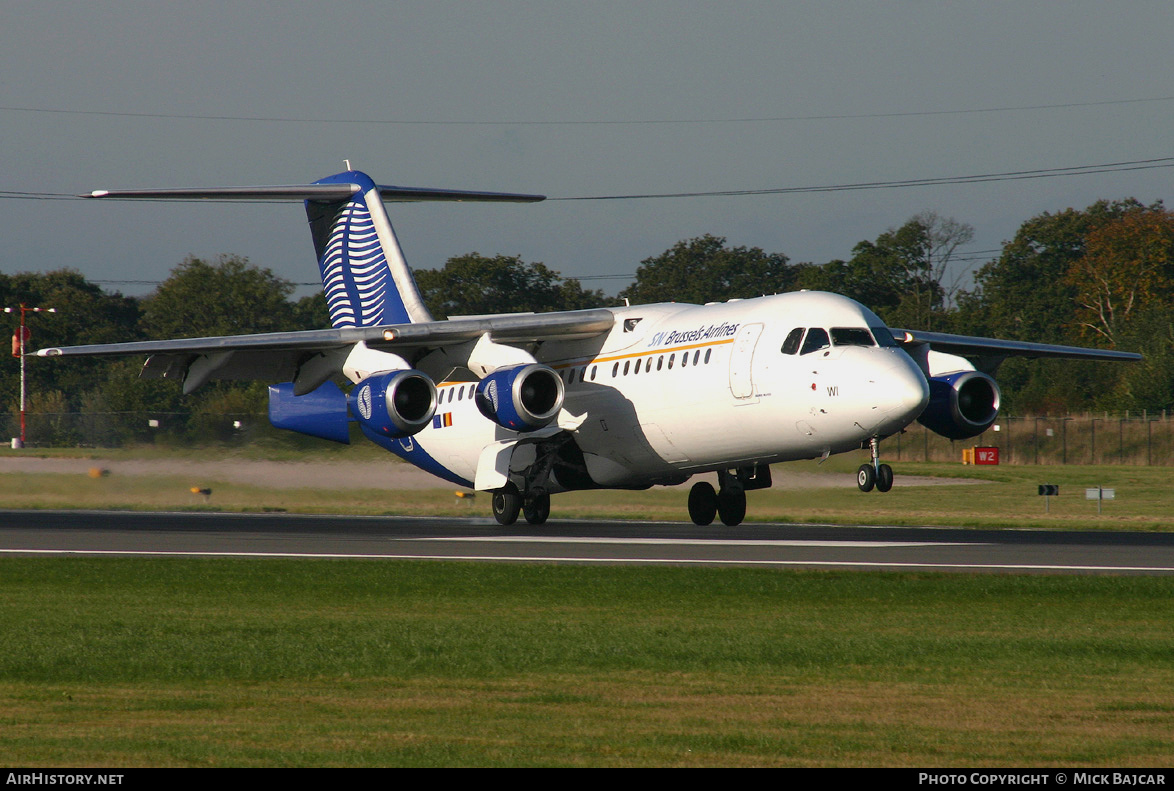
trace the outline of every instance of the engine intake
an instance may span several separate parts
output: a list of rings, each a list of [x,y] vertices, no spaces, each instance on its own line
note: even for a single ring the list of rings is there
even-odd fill
[[[407,369],[376,374],[361,381],[354,387],[348,397],[348,404],[354,417],[367,428],[385,437],[400,438],[412,435],[420,431],[431,422],[437,403],[437,394],[434,382],[425,374],[417,370]]]
[[[930,401],[917,421],[931,430],[950,439],[965,439],[977,436],[987,430],[997,418],[1001,395],[997,384],[992,377],[977,371],[959,371],[929,378]]]
[[[475,403],[485,417],[506,428],[521,432],[532,431],[549,425],[556,417],[563,404],[565,392],[562,380],[556,372],[547,366],[538,364],[526,364],[494,371],[479,382],[475,391]]]

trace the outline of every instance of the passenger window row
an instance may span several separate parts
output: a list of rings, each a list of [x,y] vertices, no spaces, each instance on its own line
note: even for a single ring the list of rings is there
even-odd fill
[[[712,348],[704,350],[704,356],[699,348],[690,355],[687,350],[679,355],[679,364],[677,353],[671,353],[667,357],[663,354],[656,356],[656,371],[672,370],[675,364],[682,369],[688,368],[690,364],[690,356],[692,366],[708,364],[711,360]],[[633,366],[631,360],[625,360],[622,365],[618,361],[614,363],[611,374],[613,378],[620,376],[627,376],[631,370],[632,375],[639,375],[643,369],[644,373],[651,372],[653,365],[653,356],[645,358],[638,358]]]
[[[438,390],[437,405],[448,403],[451,404],[454,400],[461,401],[466,397],[466,388],[467,390],[467,396],[471,401],[476,387],[476,383],[463,383]]]
[[[712,349],[698,350],[690,352],[663,354],[640,358],[634,360],[614,361],[611,373],[611,378],[652,372],[655,367],[655,371],[671,370],[675,367],[683,369],[693,366],[709,364],[712,358]],[[595,381],[599,366],[594,364],[589,366],[571,367],[562,373],[564,380],[568,385],[580,381]]]
[[[692,366],[710,364],[713,349],[706,349],[703,355],[700,349],[693,351],[692,355],[688,352],[652,356],[623,361],[622,366],[618,360],[613,365],[611,374],[612,378],[651,372],[654,366],[656,371],[671,370],[676,366],[682,369]],[[477,383],[452,385],[439,390],[437,404],[451,403],[455,400],[460,401],[467,397],[472,399]],[[587,366],[570,367],[560,373],[567,385],[585,381],[595,381],[598,371],[598,364]]]

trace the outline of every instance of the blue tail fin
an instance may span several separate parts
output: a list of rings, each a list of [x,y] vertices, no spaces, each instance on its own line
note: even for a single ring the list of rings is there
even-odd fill
[[[332,325],[338,327],[424,322],[432,319],[424,303],[383,206],[378,187],[367,175],[356,171],[349,171],[315,182],[319,184],[356,184],[361,188],[348,198],[329,200],[306,200],[306,206]]]

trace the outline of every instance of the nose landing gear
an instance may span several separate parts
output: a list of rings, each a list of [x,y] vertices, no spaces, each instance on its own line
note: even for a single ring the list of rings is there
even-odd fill
[[[868,440],[872,458],[871,462],[861,465],[857,472],[857,486],[863,492],[870,492],[874,487],[881,492],[887,492],[892,488],[894,477],[892,469],[889,465],[879,463],[879,440],[874,437]]]

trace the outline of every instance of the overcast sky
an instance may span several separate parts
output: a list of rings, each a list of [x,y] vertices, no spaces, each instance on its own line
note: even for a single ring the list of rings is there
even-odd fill
[[[540,193],[555,197],[772,189],[1005,173],[1174,157],[1174,3],[1154,2],[911,0],[780,2],[583,1],[373,2],[27,2],[0,1],[0,191],[73,194],[98,189],[305,183],[342,170],[346,158],[379,183]],[[504,205],[392,205],[389,210],[411,264],[428,269],[466,252],[517,255],[580,278],[633,274],[640,261],[686,239],[708,233],[804,261],[825,262],[928,209],[975,226],[971,251],[995,250],[1029,217],[1112,197],[1174,203],[1174,168],[1155,168],[1071,177],[857,191]],[[239,254],[298,283],[318,276],[301,205],[158,204],[2,199],[3,272],[71,267],[98,281],[159,281],[187,255]],[[629,281],[609,278],[583,283],[613,294]],[[141,295],[152,286],[112,282],[108,288]]]

